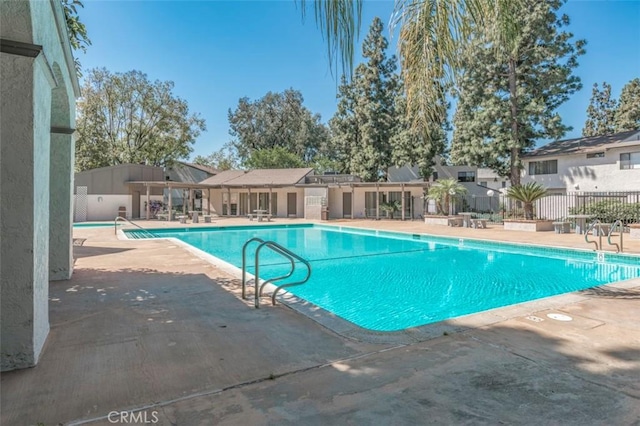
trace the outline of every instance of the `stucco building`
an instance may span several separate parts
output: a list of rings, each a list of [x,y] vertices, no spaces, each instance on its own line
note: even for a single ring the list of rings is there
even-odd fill
[[[73,268],[72,245],[72,188],[74,155],[75,101],[80,92],[63,10],[60,0],[43,1],[3,1],[0,10],[0,74],[1,78],[0,115],[0,197],[1,363],[2,371],[33,366],[37,363],[49,331],[48,298],[49,280],[69,279]]]
[[[245,216],[259,209],[266,210],[274,217],[289,218],[302,218],[319,220],[325,217],[330,219],[353,218],[378,218],[387,216],[380,207],[383,202],[397,201],[400,206],[400,210],[395,217],[405,219],[422,215],[423,195],[427,183],[422,181],[406,182],[362,182],[354,175],[314,175],[312,168],[294,168],[287,169],[228,170],[201,182],[200,185],[207,186],[211,194],[211,210],[223,216]]]
[[[538,182],[555,194],[564,194],[568,192],[599,192],[640,191],[640,130],[635,130],[604,136],[586,137],[556,141],[543,146],[523,156],[524,166],[522,184],[533,181]]]
[[[142,184],[129,184],[134,181],[165,181],[165,173],[163,168],[151,166],[134,164],[125,164],[115,166],[103,167],[76,173],[74,179],[74,218],[75,222],[113,220],[119,213],[122,207],[126,218],[139,218],[145,215],[146,189]],[[151,199],[163,200],[163,188],[150,188]]]
[[[201,189],[190,189],[190,185],[179,184],[195,184],[214,175],[217,171],[208,167],[184,162],[178,162],[166,168],[137,164],[124,164],[87,170],[74,174],[74,218],[75,222],[112,220],[124,210],[124,216],[129,219],[147,218],[146,204],[153,199],[169,205],[182,208],[184,203],[187,210],[202,210],[202,199],[209,195]],[[187,207],[188,202],[192,205]]]

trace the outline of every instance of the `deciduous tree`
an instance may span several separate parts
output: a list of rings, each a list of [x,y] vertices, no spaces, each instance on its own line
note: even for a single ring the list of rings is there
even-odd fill
[[[220,149],[207,156],[196,156],[194,160],[195,164],[205,165],[221,171],[235,169],[239,168],[239,163],[235,149],[229,142]]]
[[[84,6],[81,0],[60,0],[63,6],[70,44],[73,50],[80,50],[86,53],[86,48],[91,45],[91,41],[88,36],[86,27],[79,17],[78,10],[79,7],[83,8]],[[73,59],[78,77],[82,76],[81,64],[77,57]]]
[[[328,139],[328,132],[326,126],[321,123],[321,118],[319,114],[314,114],[302,104],[304,100],[302,95],[298,90],[289,89],[281,93],[268,92],[264,97],[252,102],[246,97],[240,99],[238,105],[235,110],[229,110],[228,115],[230,127],[230,134],[235,138],[232,142],[242,163],[249,161],[254,151],[280,147],[294,154],[305,164],[311,163]]]
[[[77,122],[78,138],[76,142],[76,167],[78,171],[99,167],[130,163],[164,166],[176,160],[187,158],[195,139],[205,128],[205,122],[196,114],[190,113],[186,102],[173,94],[174,82],[166,81],[151,82],[145,74],[139,71],[131,71],[124,73],[112,73],[103,68],[89,70],[82,90],[83,96],[77,104],[78,116]]]
[[[246,162],[246,167],[250,169],[269,169],[292,168],[297,168],[304,167],[305,163],[295,154],[283,147],[274,147],[257,150],[254,150],[249,158]]]

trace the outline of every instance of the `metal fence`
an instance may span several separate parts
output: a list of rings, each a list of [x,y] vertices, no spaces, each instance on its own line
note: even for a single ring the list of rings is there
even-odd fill
[[[533,203],[534,219],[565,220],[572,215],[587,215],[606,223],[611,223],[619,219],[625,224],[640,223],[640,191],[633,192],[574,192],[561,195],[548,195]],[[523,204],[509,198],[502,194],[497,194],[493,196],[469,196],[457,197],[454,201],[453,208],[455,213],[464,212],[475,212],[480,217],[484,217],[495,222],[500,222],[506,219],[520,219],[525,217]]]

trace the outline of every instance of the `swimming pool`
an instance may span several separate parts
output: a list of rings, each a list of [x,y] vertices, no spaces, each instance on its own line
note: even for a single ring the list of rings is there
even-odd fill
[[[78,223],[73,223],[73,228],[83,228],[104,227],[113,227],[115,223],[111,222],[106,223],[104,222],[94,222],[96,223],[88,222],[80,222]]]
[[[253,237],[276,241],[311,262],[313,273],[307,284],[289,288],[289,292],[366,329],[378,331],[396,331],[482,311],[632,278],[640,277],[640,264],[636,256],[608,255],[608,262],[597,262],[594,252],[488,242],[320,225],[271,226],[168,229],[150,230],[156,237],[173,237],[240,268],[243,243]],[[262,250],[260,274],[263,279],[286,273],[290,267],[288,261],[268,250]],[[146,237],[139,231],[124,231],[131,237]],[[247,251],[251,260],[257,244]],[[298,268],[301,277],[305,268]]]

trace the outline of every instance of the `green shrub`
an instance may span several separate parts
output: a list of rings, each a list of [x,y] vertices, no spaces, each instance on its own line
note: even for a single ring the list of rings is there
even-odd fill
[[[620,201],[603,200],[603,201],[594,202],[578,208],[574,207],[569,209],[569,214],[583,214],[594,215],[593,219],[597,219],[605,223],[612,223],[616,220],[620,219],[624,223],[636,223],[640,222],[640,203],[627,203]]]

